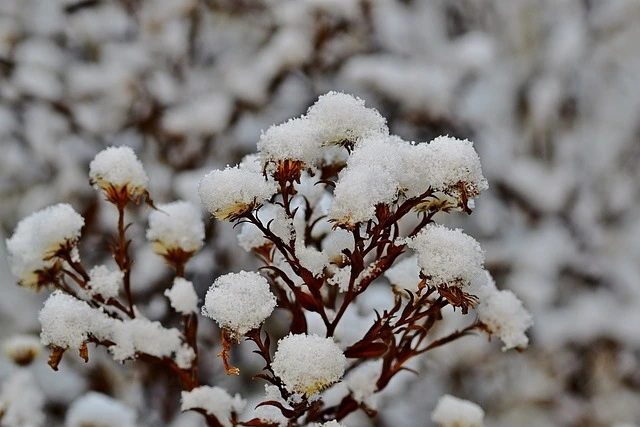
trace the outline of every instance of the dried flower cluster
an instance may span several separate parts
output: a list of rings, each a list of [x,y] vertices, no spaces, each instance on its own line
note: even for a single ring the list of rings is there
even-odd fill
[[[265,363],[264,371],[251,373],[267,382],[265,398],[252,412],[240,394],[233,397],[220,386],[205,386],[197,366],[215,361],[200,359],[198,333],[198,296],[192,282],[185,278],[185,264],[202,248],[206,230],[197,207],[182,201],[154,206],[149,195],[147,174],[129,147],[110,147],[97,155],[90,166],[90,181],[118,211],[118,225],[111,249],[117,270],[101,265],[85,269],[76,246],[85,220],[68,205],[56,205],[23,219],[7,242],[12,270],[24,287],[55,289],[40,312],[41,342],[51,348],[50,366],[56,369],[65,351],[72,350],[88,361],[88,343],[106,347],[116,361],[136,360],[155,363],[176,374],[183,386],[182,409],[203,413],[209,426],[340,426],[343,419],[356,410],[375,417],[375,398],[413,358],[478,330],[500,337],[505,348],[526,348],[531,317],[513,293],[498,290],[484,267],[484,254],[477,242],[461,230],[434,224],[434,215],[456,211],[471,213],[473,202],[488,186],[472,143],[445,136],[423,143],[409,142],[390,134],[384,118],[360,99],[333,91],[321,97],[304,115],[268,129],[260,136],[257,155],[247,156],[238,166],[212,171],[202,178],[198,191],[203,205],[214,218],[239,225],[239,245],[255,254],[264,265],[260,273],[242,271],[217,277],[207,292],[200,312],[220,325],[221,360],[227,374],[239,374],[241,370],[231,365],[233,346],[249,340]],[[175,278],[164,294],[183,323],[181,328],[167,327],[142,315],[132,295],[132,263],[124,209],[144,198],[151,209],[147,237],[155,252],[175,270]],[[477,405],[445,396],[433,413],[433,420],[443,426],[481,427],[484,413]],[[362,328],[346,326],[362,294],[382,283],[390,301]],[[476,309],[477,317],[462,329],[442,336],[434,329],[448,306],[467,314]],[[287,326],[284,332],[265,325],[266,319],[277,315]],[[73,415],[79,424],[90,423],[79,401]],[[114,403],[99,395],[88,396],[107,412]],[[346,384],[343,395],[327,399],[336,383]],[[125,410],[121,425],[134,423]],[[271,336],[281,337],[273,349]]]

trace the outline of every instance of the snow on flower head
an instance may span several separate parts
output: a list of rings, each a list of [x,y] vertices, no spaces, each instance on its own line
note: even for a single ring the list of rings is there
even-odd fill
[[[101,393],[93,392],[89,392],[82,397],[78,399],[72,404],[67,412],[65,423],[65,427],[82,427],[89,426],[112,427],[136,427],[136,415],[135,411],[119,401]]]
[[[343,353],[332,338],[324,338],[316,335],[296,334],[290,334],[278,341],[278,347],[273,359],[272,367],[275,374],[279,377],[290,392],[300,393],[310,396],[315,393],[322,390],[341,379],[345,371],[347,361]]]
[[[473,146],[473,143],[467,140],[461,140],[447,136],[441,136],[431,141],[427,146],[431,159],[429,163],[429,173],[435,189],[460,198],[466,203],[466,199],[477,197],[480,193],[488,188],[488,182],[483,176],[479,157]]]
[[[444,395],[438,401],[432,413],[431,419],[441,427],[482,427],[484,424],[484,412],[481,407],[471,401],[460,399],[450,395]]]
[[[238,273],[231,273],[218,277],[207,292],[202,310],[202,314],[215,320],[220,327],[232,333],[237,337],[242,336],[251,330],[261,325],[272,312],[276,305],[276,298],[270,290],[268,281],[258,273],[242,271]]]
[[[291,119],[285,123],[271,126],[267,131],[263,132],[257,146],[262,158],[263,164],[278,163],[285,161],[290,161],[299,162],[305,165],[310,166],[318,162],[322,157],[322,142],[319,138],[319,134],[316,123],[303,116],[303,117]]]
[[[220,220],[233,220],[254,209],[270,198],[277,190],[276,184],[265,179],[262,174],[237,167],[228,167],[223,170],[214,170],[205,175],[200,182],[198,190],[202,204],[214,217]]]
[[[79,349],[88,338],[89,333],[100,337],[101,333],[108,334],[113,320],[100,311],[91,307],[85,302],[77,299],[60,291],[56,291],[49,296],[39,314],[39,319],[42,328],[40,336],[42,344],[54,346],[65,349]]]
[[[89,287],[89,292],[93,295],[101,295],[106,298],[116,297],[123,286],[124,273],[119,270],[110,271],[105,265],[100,265],[93,268],[89,273],[90,279],[88,283]]]
[[[90,180],[96,190],[102,189],[107,195],[108,200],[116,204],[124,204],[132,199],[136,200],[148,194],[148,177],[135,153],[130,147],[126,146],[115,147],[111,146],[99,152],[91,162],[89,174]]]
[[[348,167],[341,172],[334,191],[334,200],[329,208],[328,215],[329,220],[347,229],[353,229],[356,225],[375,218],[376,206],[380,204],[389,204],[397,198],[398,183],[392,175],[379,166],[363,167]]]
[[[460,229],[450,229],[444,226],[435,224],[430,224],[414,237],[406,240],[407,245],[416,252],[418,264],[421,269],[423,275],[427,277],[427,285],[432,286],[463,287],[472,284],[485,275],[483,266],[484,262],[484,254],[478,242]]]
[[[187,315],[197,311],[197,306],[198,298],[192,283],[184,278],[176,277],[173,284],[172,288],[165,290],[164,295],[169,298],[171,306],[178,312]]]
[[[193,409],[202,409],[208,414],[215,416],[224,427],[232,427],[231,418],[233,413],[238,414],[243,411],[246,405],[246,401],[238,394],[233,397],[222,388],[217,386],[201,386],[189,391],[181,391],[181,410],[185,411]]]
[[[386,120],[377,110],[365,107],[365,102],[361,99],[348,94],[332,91],[324,95],[320,96],[314,105],[310,107],[307,113],[307,118],[316,123],[320,139],[324,145],[338,145],[350,147],[363,138],[378,134],[387,135],[388,131]]]
[[[476,296],[467,292],[473,292],[487,280],[483,266],[484,262],[484,254],[478,242],[458,229],[450,229],[442,225],[430,224],[412,238],[406,239],[405,243],[417,253],[417,262],[422,274],[426,279],[426,286],[437,287],[439,291],[454,307],[461,307],[464,314],[466,314],[469,306],[474,306],[477,301]]]
[[[180,256],[176,253],[191,255],[201,249],[205,235],[204,225],[199,208],[189,202],[183,201],[176,201],[168,204],[158,205],[158,209],[150,213],[149,218],[149,227],[146,234],[147,239],[153,242],[153,251],[160,255],[167,256],[175,255]]]
[[[533,324],[533,319],[530,313],[524,308],[522,303],[514,293],[508,290],[497,290],[491,277],[488,285],[482,288],[482,292],[480,295],[480,302],[477,307],[478,318],[484,325],[487,329],[489,333],[497,335],[504,344],[502,350],[505,351],[512,348],[523,349],[527,347],[529,340],[525,333]]]
[[[42,346],[39,339],[35,336],[29,335],[14,335],[4,341],[3,346],[4,354],[16,364],[22,366],[28,365],[42,353]]]
[[[20,221],[11,237],[6,241],[11,271],[18,278],[21,285],[37,289],[45,285],[50,278],[56,275],[63,262],[55,256],[61,252],[77,258],[77,252],[75,246],[80,236],[80,231],[84,224],[84,219],[70,205],[61,203],[33,213]]]

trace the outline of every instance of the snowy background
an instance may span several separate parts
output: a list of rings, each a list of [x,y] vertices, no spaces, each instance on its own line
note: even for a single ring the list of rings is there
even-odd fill
[[[391,131],[407,140],[425,141],[443,133],[474,141],[490,185],[470,217],[459,213],[446,219],[481,241],[498,286],[516,292],[536,318],[527,352],[502,353],[498,342],[487,343],[485,336],[471,337],[424,357],[415,364],[421,376],[405,374],[380,397],[378,426],[429,426],[428,415],[438,398],[446,392],[478,402],[487,412],[487,426],[619,426],[640,422],[640,173],[640,3],[636,0],[125,0],[0,0],[0,235],[9,236],[20,218],[54,202],[67,201],[87,218],[81,250],[88,262],[108,258],[104,235],[113,232],[116,216],[88,184],[88,163],[104,146],[125,144],[135,148],[150,177],[150,191],[159,203],[181,198],[199,203],[195,186],[209,169],[236,163],[244,154],[254,152],[261,130],[303,113],[320,94],[338,89],[360,96],[387,117]],[[59,425],[70,403],[90,389],[113,395],[137,412],[140,426],[162,426],[178,403],[150,402],[141,397],[150,393],[141,373],[121,367],[99,353],[86,365],[76,357],[67,357],[58,374],[50,370],[43,356],[31,367],[44,394],[47,425]],[[201,296],[219,274],[257,265],[238,245],[233,229],[207,222],[209,242],[187,269]],[[162,318],[168,305],[162,293],[170,273],[143,240],[147,209],[133,211],[135,247],[134,292],[149,317]],[[36,295],[17,286],[5,262],[4,246],[0,244],[0,340],[17,333],[39,333],[37,313],[47,292]],[[242,392],[250,382],[229,381],[216,364],[210,381]],[[174,417],[173,426],[199,426],[198,414]],[[11,377],[14,366],[0,357],[0,381]],[[365,417],[353,417],[344,422],[349,426],[370,426]],[[213,327],[204,325],[200,334],[214,336]],[[208,356],[218,364],[213,347]]]

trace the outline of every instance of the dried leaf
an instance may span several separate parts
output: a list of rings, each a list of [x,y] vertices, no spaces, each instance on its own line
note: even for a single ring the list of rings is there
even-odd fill
[[[66,349],[60,347],[54,346],[52,346],[51,349],[52,351],[48,360],[48,363],[54,371],[58,371],[58,366],[62,359],[62,357]]]
[[[346,349],[344,353],[347,358],[356,358],[363,359],[380,357],[386,353],[388,349],[388,345],[382,342],[365,342],[361,341],[357,343]]]

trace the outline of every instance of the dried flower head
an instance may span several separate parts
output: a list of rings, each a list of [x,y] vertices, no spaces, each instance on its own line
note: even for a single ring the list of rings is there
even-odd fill
[[[89,173],[90,181],[96,190],[103,190],[106,194],[108,200],[118,206],[125,206],[131,199],[136,201],[145,195],[148,199],[148,178],[141,163],[134,152],[130,147],[126,146],[115,147],[111,146],[103,150],[97,154],[90,164],[90,169]]]
[[[30,335],[14,335],[3,342],[3,348],[4,354],[16,364],[22,366],[28,365],[42,353],[42,346],[38,337]]]
[[[200,182],[198,190],[202,204],[214,217],[220,220],[232,221],[253,210],[270,198],[277,190],[276,183],[267,180],[259,173],[237,167],[229,167],[223,170],[214,170],[205,175]]]
[[[84,219],[69,204],[57,204],[36,212],[30,215],[19,222],[12,236],[6,241],[11,271],[19,280],[20,284],[37,290],[51,282],[58,274],[63,262],[62,257],[67,256],[77,259],[77,251],[75,247],[80,236],[81,229],[84,225]]]
[[[345,371],[346,365],[346,357],[332,338],[324,338],[316,335],[296,334],[290,334],[278,341],[278,347],[273,359],[272,367],[275,374],[279,377],[290,392],[304,394],[308,397],[326,388],[341,379]]]

